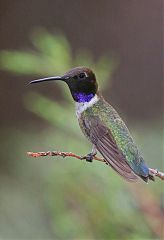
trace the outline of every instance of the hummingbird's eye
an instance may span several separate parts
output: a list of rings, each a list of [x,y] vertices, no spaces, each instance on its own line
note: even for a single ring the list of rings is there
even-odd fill
[[[78,76],[76,75],[72,78],[77,79],[78,79]]]
[[[81,79],[85,77],[86,76],[85,73],[80,73],[79,75],[79,79],[80,77]]]

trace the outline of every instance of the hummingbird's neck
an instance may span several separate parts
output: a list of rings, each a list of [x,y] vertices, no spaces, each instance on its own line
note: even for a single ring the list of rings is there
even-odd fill
[[[91,101],[80,102],[76,102],[76,111],[77,117],[80,117],[81,113],[84,111],[88,108],[93,106],[94,104],[98,102],[99,98],[100,97],[96,94],[89,100]]]
[[[90,102],[91,100],[91,99],[96,95],[92,93],[85,94],[87,93],[76,92],[74,94],[73,92],[73,97],[76,102],[81,103]]]

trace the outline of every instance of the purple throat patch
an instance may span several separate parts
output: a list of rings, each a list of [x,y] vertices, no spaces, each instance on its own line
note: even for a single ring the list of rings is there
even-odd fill
[[[82,93],[74,93],[73,96],[74,94],[75,101],[80,102],[89,102],[94,96],[94,94],[92,93],[88,94]]]

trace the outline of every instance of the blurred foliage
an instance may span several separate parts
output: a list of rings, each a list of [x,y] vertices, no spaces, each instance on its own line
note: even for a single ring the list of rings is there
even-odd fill
[[[34,31],[31,37],[31,40],[36,51],[27,51],[29,52],[15,50],[11,51],[5,50],[1,51],[0,58],[0,63],[1,69],[7,70],[17,74],[26,74],[51,75],[58,75],[66,71],[71,68],[78,66],[87,66],[91,68],[96,72],[99,79],[105,84],[113,71],[117,67],[117,62],[116,58],[109,58],[108,55],[102,57],[95,63],[92,56],[90,52],[83,49],[83,50],[78,51],[74,57],[69,43],[66,39],[62,34],[58,35],[53,35],[42,29],[38,29],[37,31]]]
[[[29,90],[23,100],[26,108],[49,123],[50,128],[45,128],[35,134],[35,127],[31,124],[30,128],[23,125],[17,129],[8,129],[8,140],[2,143],[3,150],[8,156],[8,160],[11,165],[9,173],[14,175],[14,181],[9,177],[1,176],[0,190],[1,194],[0,207],[1,214],[0,221],[0,237],[29,238],[75,239],[149,239],[154,237],[158,237],[151,228],[144,212],[140,211],[139,202],[131,193],[129,185],[117,175],[107,166],[97,162],[91,164],[69,158],[64,159],[58,158],[38,159],[40,160],[25,158],[24,153],[30,149],[31,151],[56,150],[71,151],[82,155],[90,151],[90,145],[80,131],[76,120],[72,101],[68,90],[64,84],[59,84],[63,98],[62,102],[55,102],[40,94]],[[2,51],[0,55],[0,62],[1,68],[10,72],[23,75],[32,74],[45,76],[60,74],[73,67],[83,65],[90,67],[95,71],[98,78],[102,80],[100,84],[102,89],[108,87],[110,83],[109,79],[113,71],[117,65],[116,59],[111,59],[107,56],[102,57],[95,62],[91,53],[86,50],[73,54],[69,43],[63,35],[53,35],[41,29],[33,33],[31,39],[36,51]],[[140,131],[137,125],[133,130],[134,134],[140,143],[144,145],[146,150],[142,149],[147,160],[153,153],[159,160],[155,164],[160,166],[160,148],[155,150],[152,148],[161,141],[160,136],[160,132],[157,137],[155,131],[150,131],[151,127],[146,123]],[[144,195],[144,188],[147,188],[151,194],[155,194],[156,198],[160,199],[162,191],[161,182],[158,181],[154,184],[144,185],[144,183],[138,183],[136,189],[139,187]],[[6,150],[10,148],[13,149],[12,154]],[[145,142],[150,142],[149,149]],[[2,182],[5,182],[5,191]],[[13,197],[10,203],[10,197]],[[1,137],[3,140],[3,133]]]

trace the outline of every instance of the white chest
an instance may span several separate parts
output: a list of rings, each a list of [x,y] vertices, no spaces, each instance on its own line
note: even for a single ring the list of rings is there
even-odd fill
[[[89,102],[85,102],[81,103],[76,102],[76,114],[78,118],[80,117],[81,113],[87,109],[88,108],[93,106],[99,99],[99,98],[96,94]]]

